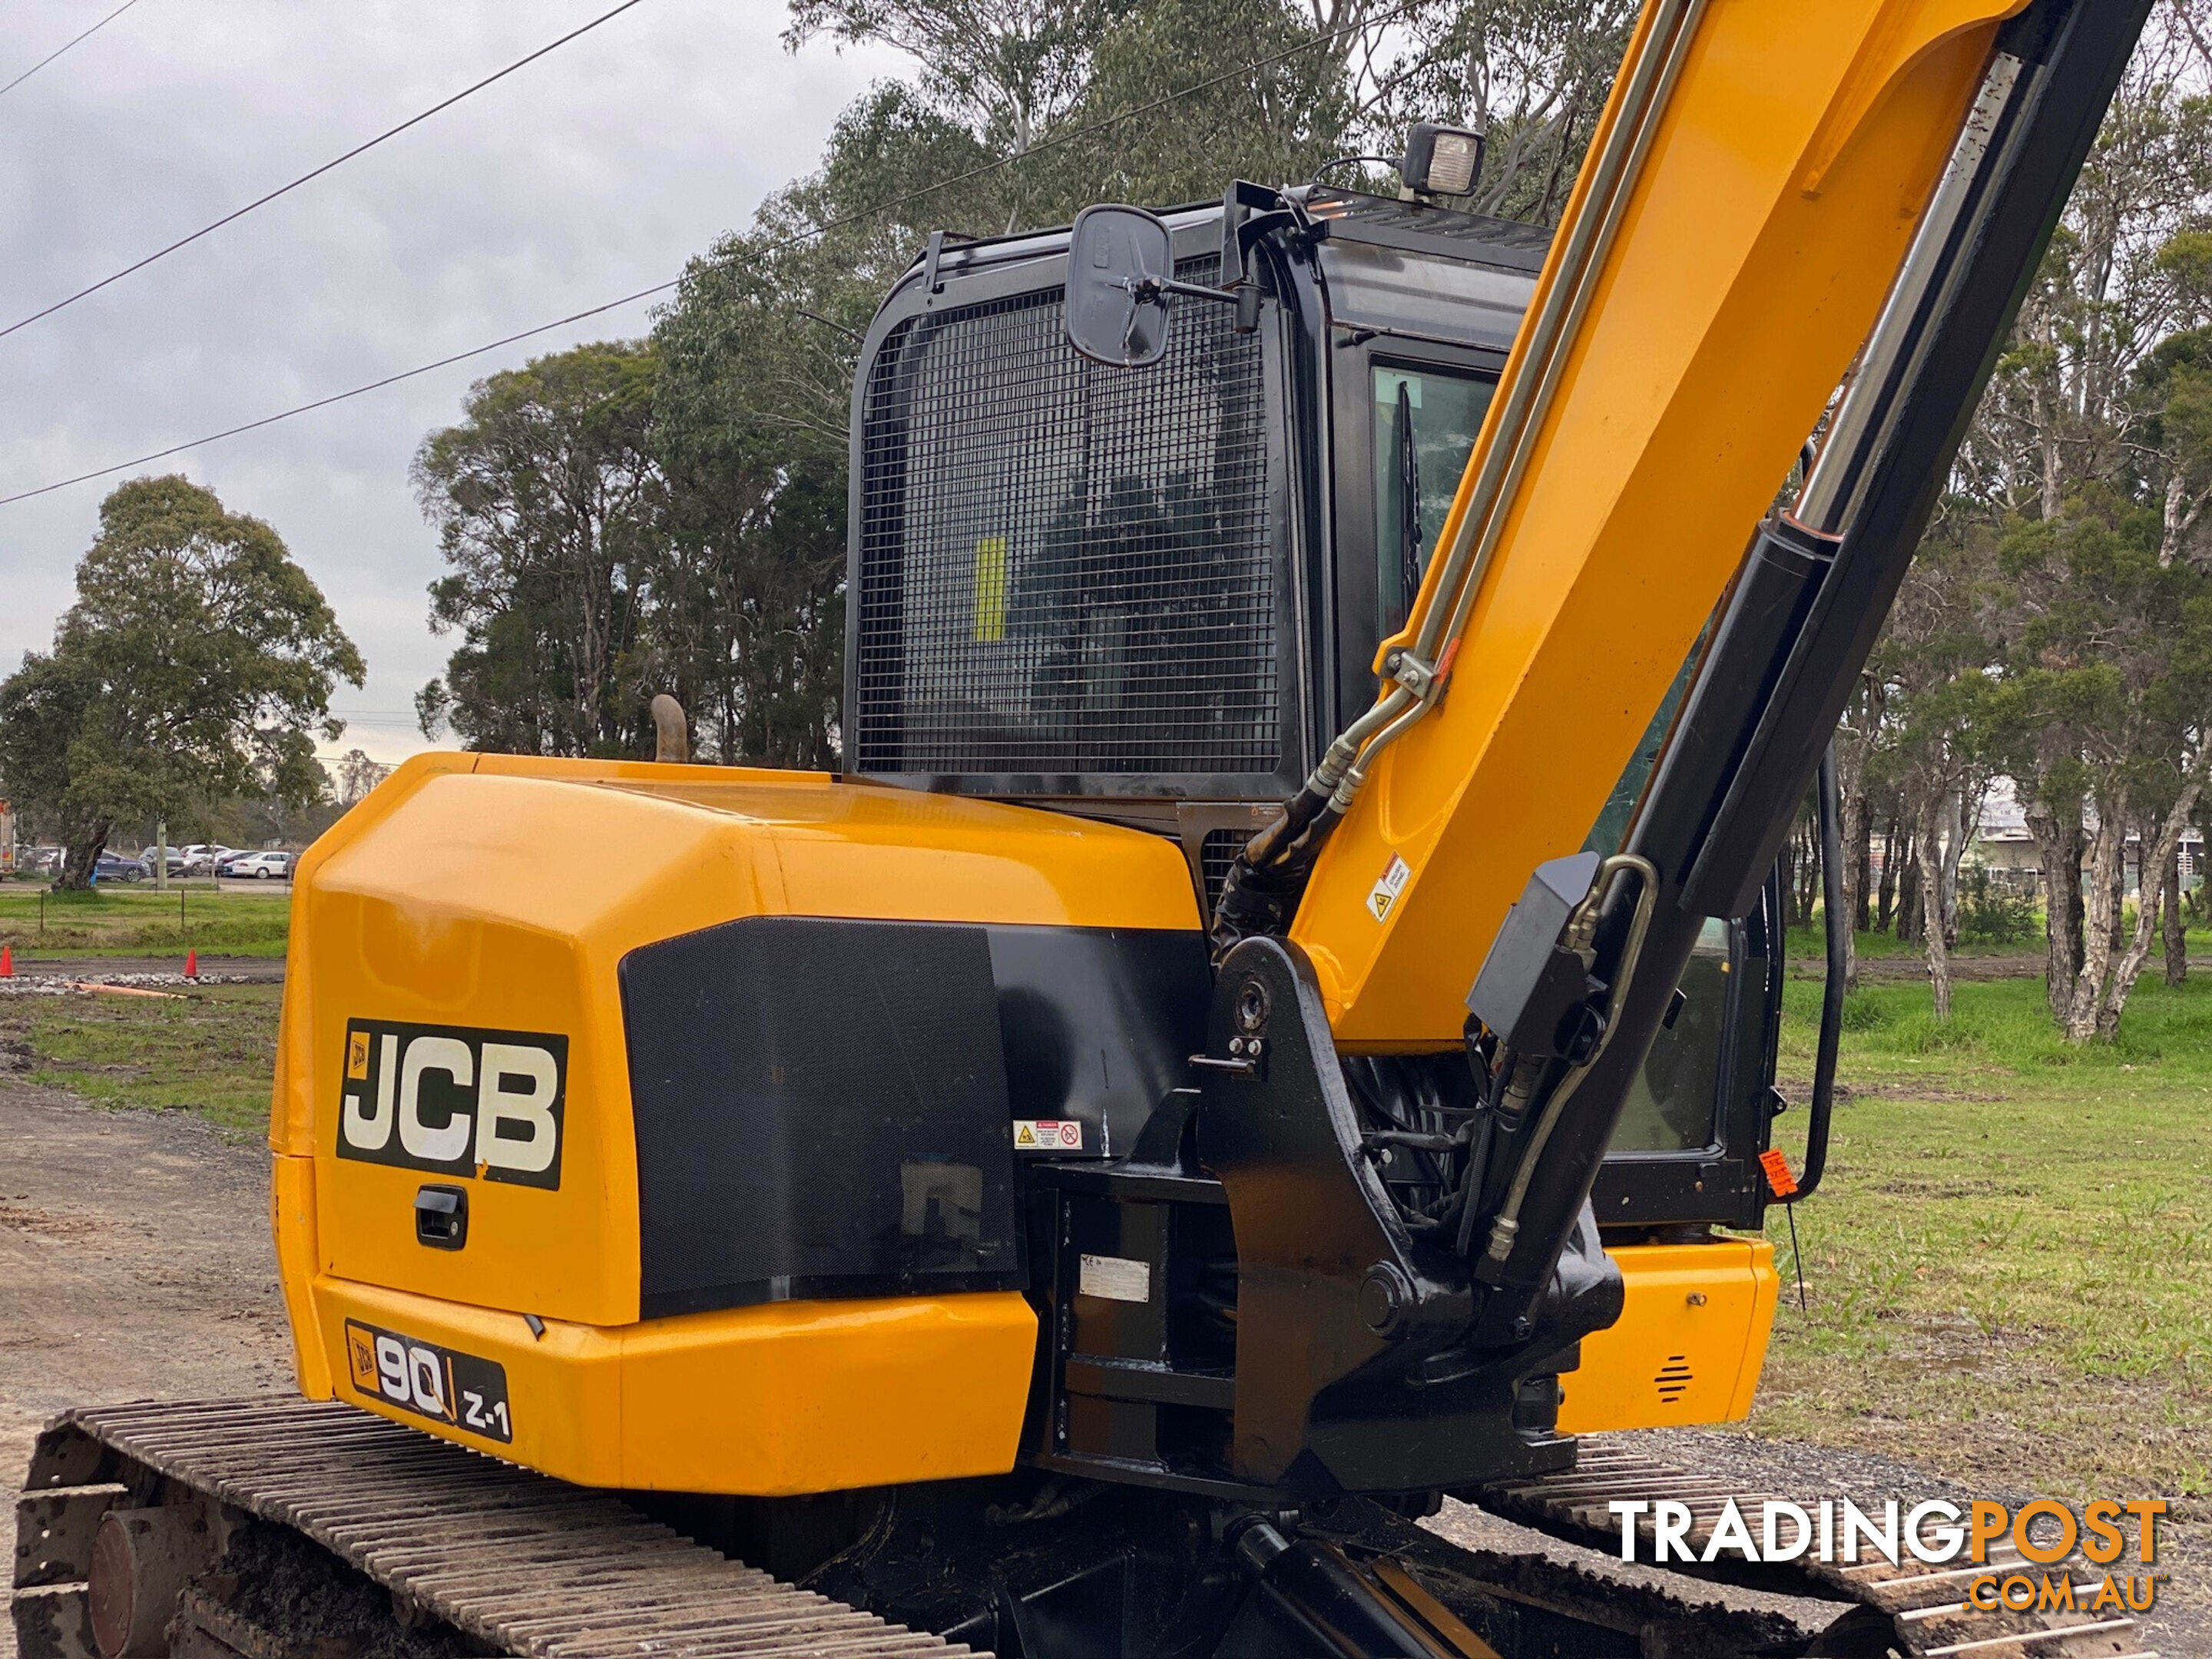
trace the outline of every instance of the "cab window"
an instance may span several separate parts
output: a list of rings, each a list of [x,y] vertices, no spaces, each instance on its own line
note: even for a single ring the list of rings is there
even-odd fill
[[[1708,918],[1679,983],[1685,1000],[1671,1027],[1662,1027],[1630,1091],[1610,1146],[1613,1152],[1650,1153],[1703,1151],[1714,1144],[1723,1053],[1729,1042],[1729,982],[1732,974],[1730,929],[1724,921]]]
[[[1436,544],[1497,383],[1490,377],[1376,363],[1371,365],[1376,608],[1381,634],[1388,635],[1401,628]]]

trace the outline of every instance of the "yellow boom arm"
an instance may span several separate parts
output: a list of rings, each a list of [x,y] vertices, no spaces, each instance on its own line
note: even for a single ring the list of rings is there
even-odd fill
[[[1385,643],[1377,667],[1395,678],[1358,728],[1370,767],[1319,860],[1291,932],[1315,963],[1340,1048],[1370,1052],[1448,1048],[1461,1036],[1464,993],[1533,867],[1579,848],[1805,441],[1875,322],[1971,111],[2000,24],[2022,0],[1650,0],[1404,634]]]

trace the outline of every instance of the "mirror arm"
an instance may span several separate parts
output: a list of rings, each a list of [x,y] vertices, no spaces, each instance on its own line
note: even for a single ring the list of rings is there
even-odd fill
[[[1232,304],[1237,307],[1234,326],[1238,333],[1254,333],[1258,328],[1263,289],[1249,277],[1231,288],[1215,288],[1147,276],[1129,285],[1133,297],[1139,304],[1168,294]]]
[[[1179,280],[1146,276],[1139,279],[1131,288],[1141,303],[1164,293],[1218,301],[1233,302],[1238,298],[1237,293],[1231,290],[1186,283]]]

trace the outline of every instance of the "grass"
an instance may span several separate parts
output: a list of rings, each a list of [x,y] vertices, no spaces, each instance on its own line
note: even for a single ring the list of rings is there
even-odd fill
[[[1797,1215],[1811,1308],[1798,1311],[1786,1216],[1769,1218],[1786,1289],[1753,1431],[1888,1454],[1966,1480],[2042,1486],[2060,1495],[2178,1496],[2202,1516],[2212,1491],[2212,977],[2169,989],[2151,975],[2138,985],[2116,1043],[2074,1050],[2051,1027],[2039,979],[1960,983],[1953,1021],[1935,1023],[1924,985],[1868,985],[1848,1001],[1839,1074],[1852,1097],[1838,1108],[1826,1185]],[[1788,988],[1784,1077],[1808,1077],[1819,987],[1800,982]],[[1783,1120],[1794,1162],[1800,1116]]]
[[[2039,919],[2034,930],[2008,944],[1983,939],[1961,939],[1953,956],[2034,957],[2039,961],[2043,947]],[[1885,959],[1894,957],[1922,958],[1925,946],[1918,941],[1899,939],[1891,932],[1861,931],[1856,937],[1856,954],[1862,958]],[[1825,957],[1826,935],[1818,921],[1790,927],[1787,934],[1789,954],[1793,961],[1819,962]]]
[[[183,956],[188,947],[228,955],[282,957],[286,948],[289,908],[289,890],[281,887],[272,893],[190,889],[166,893],[97,888],[87,893],[51,892],[11,884],[0,887],[0,940],[21,955],[132,955]]]
[[[1954,957],[2015,957],[2033,964],[2039,974],[2045,949],[2043,917],[2038,911],[2009,942],[1963,936],[1950,954]],[[1900,939],[1891,931],[1861,931],[1856,937],[1856,953],[1861,959],[1924,958],[1925,945],[1918,941]],[[1787,933],[1788,954],[1793,962],[1818,962],[1825,958],[1826,938],[1822,926],[1817,922],[1790,927]],[[2192,956],[2212,954],[2212,927],[2191,925],[2184,931],[2187,949]],[[2162,945],[2154,939],[2151,959],[2154,971],[2163,960]],[[2125,908],[2123,921],[2131,937],[2136,909],[2131,902]]]
[[[270,984],[199,987],[177,1000],[112,996],[19,996],[0,1000],[0,1047],[27,1064],[27,1080],[65,1088],[96,1103],[123,1108],[191,1110],[210,1119],[228,1135],[242,1139],[258,1137],[267,1124],[282,986]]]

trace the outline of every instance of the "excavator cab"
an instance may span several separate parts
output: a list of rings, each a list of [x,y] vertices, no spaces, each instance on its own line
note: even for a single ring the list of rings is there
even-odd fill
[[[902,787],[1010,801],[1132,826],[1175,841],[1209,919],[1236,854],[1280,812],[1331,738],[1374,700],[1378,643],[1403,629],[1547,253],[1545,231],[1441,205],[1313,185],[1277,192],[1237,185],[1221,201],[1151,215],[1179,291],[1145,319],[1152,361],[1132,367],[1070,349],[1069,251],[1098,208],[1066,230],[954,243],[940,234],[890,292],[862,346],[854,397],[848,666],[848,763],[854,775]],[[1773,1086],[1783,964],[1775,890],[1743,918],[1708,922],[1626,1105],[1592,1198],[1607,1243],[1619,1247],[1710,1240],[1715,1229],[1758,1232],[1771,1192],[1758,1161],[1783,1100]],[[1599,1427],[1740,1416],[1756,1380],[1772,1287],[1762,1248],[1730,1243],[1724,1303],[1741,1324],[1718,1348],[1670,1328],[1612,1370],[1640,1384],[1569,1420]],[[1693,665],[1687,662],[1589,834],[1592,851],[1615,853]],[[1127,342],[1127,307],[1110,282],[1094,304],[1109,359]],[[1079,249],[1078,290],[1116,253],[1120,220]],[[1219,303],[1225,259],[1264,305]],[[1686,1259],[1668,1252],[1667,1297]]]

